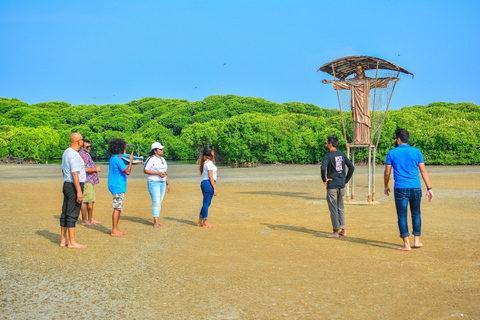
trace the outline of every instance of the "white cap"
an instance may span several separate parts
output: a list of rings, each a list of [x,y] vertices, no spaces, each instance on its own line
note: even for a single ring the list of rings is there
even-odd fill
[[[163,149],[165,148],[162,144],[158,142],[154,142],[153,144],[152,142],[151,149],[151,150],[158,149]]]

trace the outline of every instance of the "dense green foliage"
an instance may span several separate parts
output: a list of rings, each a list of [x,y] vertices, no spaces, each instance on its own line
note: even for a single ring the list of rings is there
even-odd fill
[[[339,148],[345,150],[340,111],[333,109],[323,109],[311,104],[295,103],[278,104],[261,99],[228,95],[207,97],[204,101],[190,102],[186,100],[146,98],[121,105],[83,105],[73,106],[64,102],[52,102],[29,105],[17,99],[0,98],[0,157],[9,154],[25,158],[42,159],[61,158],[63,151],[69,144],[69,135],[76,131],[93,142],[92,156],[102,159],[109,156],[107,147],[110,137],[121,137],[141,147],[142,155],[147,156],[151,142],[159,141],[166,146],[165,155],[167,159],[176,160],[196,159],[199,151],[205,143],[213,144],[218,154],[227,163],[261,162],[266,163],[318,163],[325,153],[323,143],[328,134],[337,134],[341,140]],[[411,132],[411,144],[421,149],[428,164],[480,164],[480,106],[470,103],[446,103],[440,102],[424,106],[416,106],[389,111],[381,136],[376,161],[383,162],[389,149],[393,147],[393,132],[399,127],[405,128]],[[352,132],[352,121],[351,114],[344,112],[348,132]],[[366,150],[356,154],[356,162],[366,156]],[[378,113],[374,116],[384,117]]]

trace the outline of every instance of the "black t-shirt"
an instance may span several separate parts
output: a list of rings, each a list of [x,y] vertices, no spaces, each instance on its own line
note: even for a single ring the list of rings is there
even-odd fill
[[[335,151],[330,151],[324,156],[321,167],[321,176],[324,183],[327,179],[333,179],[330,181],[328,181],[327,188],[332,189],[344,188],[346,183],[349,181],[353,174],[354,170],[354,165],[343,152],[337,150]],[[348,168],[348,172],[349,173],[345,174],[345,166],[349,167]]]

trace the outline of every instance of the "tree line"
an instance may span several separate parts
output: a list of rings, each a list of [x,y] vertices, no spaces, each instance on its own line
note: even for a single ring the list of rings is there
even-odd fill
[[[339,109],[320,108],[316,105],[295,102],[279,104],[259,98],[217,95],[208,97],[202,101],[191,102],[178,99],[145,98],[124,104],[92,105],[81,105],[73,106],[65,102],[49,102],[30,105],[17,99],[0,98],[0,157],[10,154],[17,157],[29,158],[41,161],[47,159],[60,159],[65,148],[69,147],[69,137],[72,132],[78,132],[93,142],[92,156],[97,159],[108,159],[108,141],[113,137],[125,138],[127,142],[139,146],[143,156],[147,156],[152,142],[159,141],[166,146],[165,157],[171,160],[192,160],[197,158],[200,150],[206,144],[212,144],[223,162],[232,164],[259,163],[292,163],[307,164],[321,161],[325,152],[323,145],[327,135],[336,134],[340,140],[339,150],[345,149],[341,116]],[[428,164],[451,165],[465,165],[480,164],[480,106],[470,103],[452,103],[438,102],[423,106],[414,106],[388,112],[379,142],[376,161],[384,163],[387,151],[393,147],[393,133],[398,128],[406,128],[411,134],[410,144],[421,149]],[[347,132],[352,134],[353,122],[350,112],[344,112],[343,116],[346,122]],[[367,157],[367,151],[356,152],[356,162]],[[374,117],[384,117],[378,111]],[[353,138],[347,134],[347,141]]]

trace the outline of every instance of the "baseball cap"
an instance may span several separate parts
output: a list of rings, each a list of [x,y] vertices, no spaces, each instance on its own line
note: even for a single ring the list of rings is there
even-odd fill
[[[158,142],[154,142],[153,144],[152,142],[151,149],[151,150],[158,149],[163,149],[165,148],[162,144]]]

